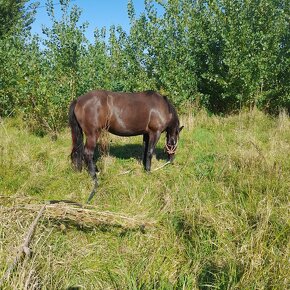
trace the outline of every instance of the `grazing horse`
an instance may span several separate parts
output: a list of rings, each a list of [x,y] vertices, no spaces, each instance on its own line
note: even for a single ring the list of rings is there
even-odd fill
[[[96,167],[93,161],[94,150],[102,129],[107,129],[110,133],[121,136],[128,136],[143,135],[144,148],[143,163],[146,171],[150,171],[152,155],[162,132],[166,131],[166,150],[169,161],[173,160],[177,146],[179,134],[183,127],[179,127],[179,120],[176,110],[167,98],[154,91],[150,91],[135,93],[129,93],[113,92],[102,90],[94,90],[83,95],[71,103],[69,111],[69,123],[71,128],[73,148],[71,154],[71,159],[74,166],[77,170],[81,171],[84,160],[90,174],[96,182]],[[86,136],[86,142],[84,147],[83,140],[83,131]]]

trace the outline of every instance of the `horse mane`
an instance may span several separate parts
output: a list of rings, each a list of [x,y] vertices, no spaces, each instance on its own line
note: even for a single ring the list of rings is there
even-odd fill
[[[169,114],[170,112],[173,116],[172,122],[175,122],[173,123],[178,122],[179,124],[179,121],[177,113],[175,108],[167,96],[163,96],[163,97],[166,102],[168,106]]]
[[[169,113],[171,113],[173,117],[171,123],[170,121],[170,126],[174,126],[177,123],[179,127],[179,120],[177,112],[175,108],[172,103],[167,96],[159,94],[159,93],[153,90],[146,90],[144,93],[148,95],[156,94],[162,97],[166,103],[167,104]]]

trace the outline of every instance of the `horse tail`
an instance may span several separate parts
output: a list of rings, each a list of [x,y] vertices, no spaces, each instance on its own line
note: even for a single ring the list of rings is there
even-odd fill
[[[75,115],[75,114],[74,110],[77,103],[76,99],[71,104],[69,110],[69,124],[71,129],[72,139],[72,145],[71,160],[73,165],[76,170],[81,171],[82,169],[83,160],[84,152],[83,133],[82,129],[79,124]]]

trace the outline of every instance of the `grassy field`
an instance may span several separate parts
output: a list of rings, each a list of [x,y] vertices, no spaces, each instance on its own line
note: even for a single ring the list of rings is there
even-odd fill
[[[21,263],[13,273],[9,281],[4,283],[3,289],[139,289],[289,289],[290,278],[290,221],[289,208],[290,170],[290,122],[288,116],[282,113],[275,120],[255,110],[228,117],[209,116],[203,112],[182,117],[182,125],[186,126],[182,132],[174,165],[170,165],[149,174],[143,171],[140,159],[142,155],[141,137],[123,138],[109,135],[110,154],[100,158],[97,164],[101,170],[98,192],[92,202],[93,209],[102,212],[122,215],[148,224],[145,228],[133,228],[124,223],[120,226],[108,223],[101,223],[97,226],[85,225],[80,226],[70,221],[54,219],[44,216],[40,221],[31,245],[32,255]],[[52,199],[66,199],[85,203],[92,186],[91,180],[86,172],[76,173],[71,169],[69,157],[71,146],[70,134],[68,128],[54,140],[49,136],[38,137],[30,133],[22,122],[10,118],[0,122],[0,278],[14,256],[37,212],[28,208]],[[158,145],[157,154],[152,163],[153,170],[165,162],[163,150],[164,135]]]

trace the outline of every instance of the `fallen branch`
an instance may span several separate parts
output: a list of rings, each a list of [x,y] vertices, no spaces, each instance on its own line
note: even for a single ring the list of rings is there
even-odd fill
[[[11,264],[7,269],[0,281],[0,289],[5,280],[9,280],[11,274],[18,264],[23,258],[23,256],[30,256],[30,250],[29,246],[36,228],[38,222],[44,211],[47,205],[43,205],[39,211],[38,214],[31,225],[28,231],[24,240],[24,242],[20,247],[18,251],[18,253]]]
[[[114,213],[105,211],[97,211],[92,209],[86,208],[79,208],[58,204],[56,205],[49,205],[47,208],[46,216],[51,219],[68,222],[72,222],[77,225],[85,227],[106,226],[120,227],[126,229],[136,229],[143,228],[151,223],[143,220],[145,219],[135,218],[129,217],[123,214]]]
[[[46,205],[46,210],[44,215],[47,219],[60,222],[64,222],[71,223],[78,226],[83,227],[87,227],[110,226],[133,230],[143,229],[156,223],[147,219],[143,216],[139,216],[131,217],[125,214],[117,213],[106,211],[98,211],[96,207],[92,205],[82,204],[66,201],[56,201],[54,200],[51,205],[50,203]],[[0,210],[4,211],[19,210],[38,211],[41,205],[37,204],[29,204],[24,206],[12,207],[0,207]]]

